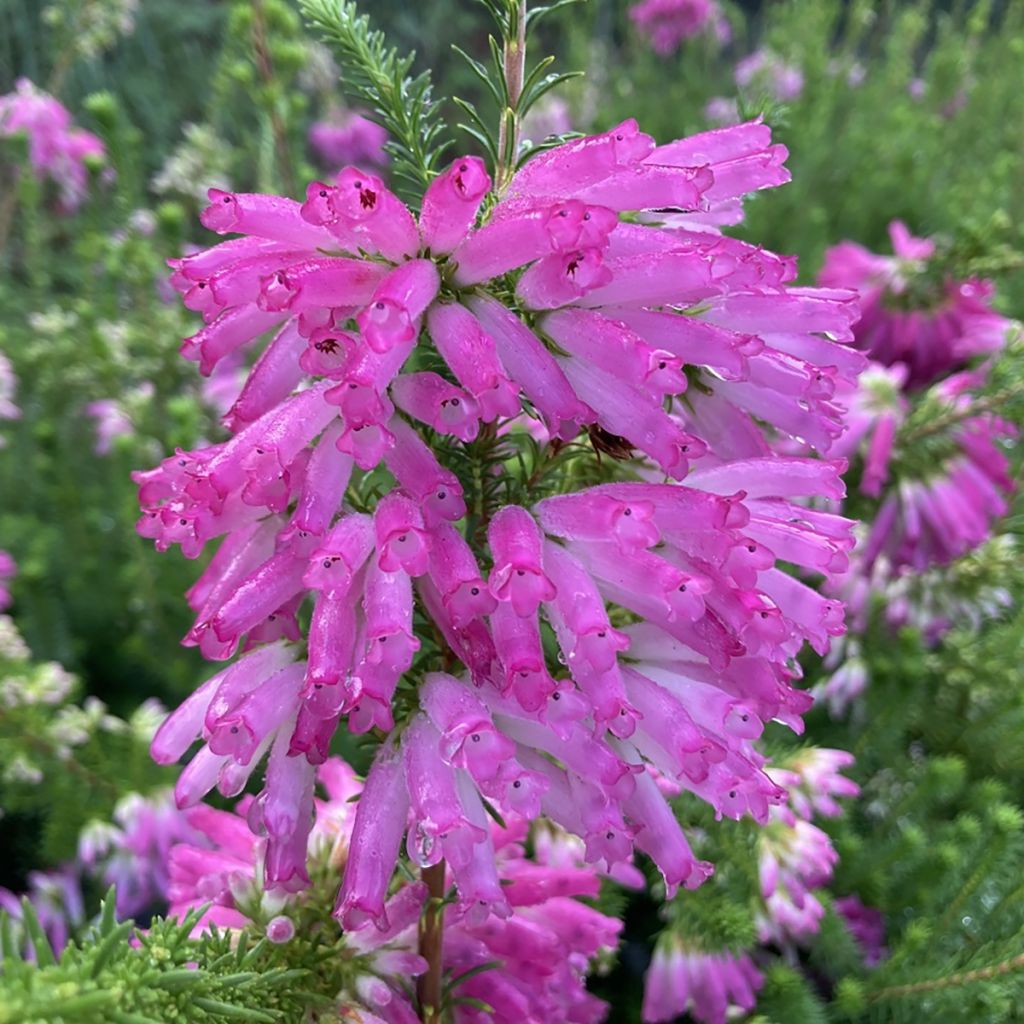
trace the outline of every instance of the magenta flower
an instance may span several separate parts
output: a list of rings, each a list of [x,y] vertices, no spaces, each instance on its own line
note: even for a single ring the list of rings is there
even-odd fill
[[[932,465],[921,479],[903,478],[885,496],[858,555],[855,568],[860,574],[885,580],[908,570],[919,574],[933,566],[947,565],[980,546],[991,536],[994,522],[1009,513],[1009,498],[1015,488],[1005,442],[1017,436],[1015,426],[988,412],[971,417],[972,389],[978,382],[975,374],[957,374],[934,388],[945,407],[965,414],[948,432],[951,454]]]
[[[709,28],[713,29],[721,43],[729,42],[730,28],[714,0],[642,0],[629,8],[629,17],[640,33],[646,38],[654,52],[663,57],[669,57],[678,50],[682,42],[700,34]]]
[[[247,819],[265,842],[263,882],[280,893],[304,886],[314,776],[338,727],[382,737],[356,816],[337,909],[346,927],[387,926],[387,885],[401,848],[420,867],[447,861],[462,909],[504,914],[483,800],[510,818],[546,815],[582,842],[587,863],[621,874],[638,848],[659,864],[669,888],[700,885],[712,867],[696,859],[661,790],[664,785],[688,788],[724,815],[765,821],[783,795],[753,745],[765,722],[777,718],[797,730],[810,700],[794,687],[796,656],[805,640],[822,653],[843,630],[843,606],[778,567],[786,562],[826,577],[847,567],[851,522],[806,506],[810,498],[841,499],[843,462],[776,456],[767,434],[796,438],[826,453],[842,429],[836,382],[853,379],[865,360],[847,347],[857,306],[847,291],[791,287],[795,262],[727,237],[699,218],[737,209],[744,194],[786,181],[785,152],[756,121],[658,146],[630,120],[606,133],[566,143],[529,160],[481,216],[492,182],[481,160],[461,157],[431,182],[417,218],[377,177],[353,166],[307,188],[306,201],[214,190],[201,220],[213,231],[243,235],[174,262],[174,284],[206,323],[181,349],[205,374],[270,333],[226,421],[234,436],[139,473],[142,535],[195,558],[215,537],[225,539],[187,597],[197,616],[184,642],[216,661],[243,653],[171,714],[153,741],[156,760],[172,764],[203,740],[176,787],[180,806],[192,806],[213,788],[236,796],[266,756],[266,782]],[[600,431],[637,451],[638,479],[488,511],[470,531],[458,457],[447,467],[426,439],[441,434],[449,451],[519,430],[524,415],[541,422],[551,448]],[[633,626],[614,628],[615,608],[627,610]],[[372,472],[372,501],[355,498]],[[562,666],[545,646],[553,634]]]
[[[102,160],[105,156],[105,147],[100,139],[87,131],[73,128],[70,114],[56,98],[38,89],[25,77],[17,81],[15,91],[0,97],[0,136],[10,137],[24,134],[28,138],[30,166],[38,178],[50,178],[59,186],[63,207],[73,211],[85,198],[88,182],[87,160]]]
[[[736,955],[728,952],[708,953],[689,948],[679,939],[672,938],[659,944],[645,978],[642,1018],[645,1024],[660,1024],[672,1021],[686,1013],[701,1024],[724,1024],[733,1017],[733,1009],[748,1012],[754,1008],[757,994],[763,984],[763,977],[747,954]]]
[[[490,821],[481,807],[469,813],[482,836],[466,849],[473,860],[462,869],[473,877],[474,900],[447,908],[445,917],[444,969],[457,977],[489,963],[498,965],[461,983],[456,993],[486,1002],[494,1011],[486,1014],[467,1004],[454,1007],[455,1024],[516,1024],[521,1020],[595,1023],[603,1018],[605,1005],[586,992],[585,980],[591,958],[616,946],[621,923],[578,901],[575,897],[597,897],[600,883],[594,868],[577,861],[554,863],[545,855],[551,843],[539,843],[532,859],[525,857],[526,821],[514,819],[503,829]],[[380,899],[375,916],[359,912],[344,894],[339,909],[347,948],[365,959],[365,970],[339,998],[341,1006],[392,1021],[416,1020],[406,992],[406,982],[427,968],[417,951],[416,928],[427,893],[422,883],[391,885],[395,859],[377,825],[366,826],[365,806],[391,816],[387,798],[401,792],[390,779],[391,765],[401,771],[398,760],[379,759],[364,788],[346,763],[332,757],[319,766],[316,775],[328,798],[315,800],[315,821],[302,858],[312,864],[358,864],[361,871],[372,866]],[[200,931],[210,926],[241,928],[256,918],[272,942],[288,942],[295,933],[294,919],[302,898],[260,894],[257,880],[269,862],[269,838],[254,838],[243,816],[254,808],[247,796],[236,815],[199,805],[186,814],[210,846],[186,842],[173,847],[170,856],[172,914],[179,917],[192,908],[211,903],[196,927]],[[435,768],[420,777],[416,796],[443,815],[448,802],[434,803],[444,772]],[[413,758],[438,756],[427,744]],[[459,844],[449,835],[445,850]]]
[[[861,295],[862,317],[854,329],[855,345],[884,367],[900,363],[907,368],[906,388],[917,391],[953,371],[962,369],[972,358],[1002,349],[1013,322],[992,310],[993,284],[977,279],[959,281],[948,279],[940,287],[931,287],[931,299],[922,299],[918,283],[936,249],[932,241],[913,237],[903,223],[895,220],[889,228],[894,253],[892,257],[876,255],[854,242],[844,242],[828,250],[818,281],[825,287],[855,288]]]
[[[309,130],[309,143],[321,164],[329,170],[335,170],[347,165],[358,164],[373,167],[383,167],[389,162],[384,146],[388,139],[388,133],[383,127],[354,111],[333,110],[324,119],[313,123]]]
[[[864,456],[859,488],[862,493],[877,499],[889,478],[890,462],[897,431],[907,416],[908,401],[904,394],[908,370],[902,363],[887,367],[872,363],[860,375],[856,383],[841,382],[837,390],[837,399],[846,406],[846,431],[832,449],[835,454],[850,458],[860,453]]]
[[[78,863],[87,874],[105,887],[116,886],[116,908],[119,919],[128,919],[160,905],[166,899],[169,883],[169,857],[171,848],[180,843],[202,846],[206,839],[188,823],[184,813],[176,808],[170,792],[144,797],[134,792],[123,798],[114,810],[113,822],[95,822],[84,828],[79,840]]]
[[[842,918],[862,952],[865,965],[871,967],[878,965],[887,955],[885,944],[885,920],[881,912],[875,908],[867,906],[856,896],[852,895],[834,900],[835,909]]]
[[[6,551],[0,548],[0,612],[5,611],[11,604],[13,600],[10,591],[9,582],[17,576],[17,566],[13,557]]]
[[[31,938],[18,926],[22,916],[21,898],[26,898],[31,904],[54,953],[59,954],[84,922],[85,916],[84,901],[79,874],[73,864],[53,871],[33,871],[28,874],[28,891],[22,896],[0,886],[0,910],[10,915],[14,928],[14,939],[33,962],[38,955],[33,948]]]

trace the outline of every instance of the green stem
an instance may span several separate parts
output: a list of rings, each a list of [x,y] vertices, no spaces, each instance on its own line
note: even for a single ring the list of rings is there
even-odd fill
[[[520,138],[521,124],[518,109],[525,75],[526,45],[527,0],[517,0],[517,6],[510,14],[510,30],[504,42],[504,70],[508,99],[508,108],[501,113],[498,147],[499,164],[496,170],[496,187],[499,194],[506,189],[514,173]]]

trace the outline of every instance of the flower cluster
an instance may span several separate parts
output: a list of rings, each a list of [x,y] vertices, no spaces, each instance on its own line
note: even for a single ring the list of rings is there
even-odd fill
[[[130,792],[118,802],[110,822],[94,821],[84,828],[79,839],[77,863],[85,875],[101,883],[104,888],[116,886],[116,909],[119,919],[131,918],[161,906],[166,902],[170,881],[170,850],[179,843],[188,843],[201,847],[204,841],[202,835],[192,828],[185,816],[175,805],[172,792],[160,791],[146,796]]]
[[[479,824],[497,867],[490,896],[499,912],[492,916],[480,905],[445,909],[444,969],[457,984],[456,995],[470,998],[454,1009],[455,1024],[513,1024],[525,1020],[594,1023],[604,1018],[604,1004],[586,992],[585,980],[590,962],[600,953],[615,947],[622,924],[574,898],[598,896],[600,880],[595,870],[573,857],[572,849],[547,830],[538,831],[533,859],[524,854],[529,825],[519,818],[502,827],[485,819]],[[245,813],[252,813],[251,797],[243,799],[237,815],[200,805],[185,813],[213,847],[185,842],[171,850],[171,911],[175,916],[211,903],[196,927],[240,928],[257,920],[272,943],[292,941],[306,897],[265,895],[259,880],[268,868],[268,840],[255,838],[246,823]],[[344,928],[344,949],[335,955],[352,960],[351,978],[337,999],[357,1020],[397,1024],[416,1019],[406,991],[407,980],[424,972],[428,965],[417,953],[417,924],[427,897],[426,885],[402,881],[388,896],[379,928],[365,918]],[[327,798],[315,800],[315,819],[308,843],[309,871],[313,875],[321,865],[336,871],[359,854],[358,846],[367,840],[352,800],[371,801],[371,780],[363,788],[346,762],[333,757],[318,767],[317,776]],[[493,1009],[489,1013],[469,1003],[472,999]],[[391,862],[384,856],[381,866],[390,876]]]
[[[77,208],[85,197],[88,183],[87,160],[101,160],[106,152],[101,140],[89,132],[72,127],[71,115],[56,98],[36,88],[27,78],[17,80],[15,91],[0,97],[0,136],[27,136],[30,164],[35,175],[53,180],[59,187],[63,206],[70,210]]]
[[[748,954],[708,953],[688,948],[679,937],[669,935],[656,949],[645,979],[642,1019],[645,1024],[660,1024],[672,1021],[686,1013],[701,1024],[725,1024],[733,1015],[733,1008],[747,1012],[754,1008],[757,995],[763,984],[763,977]]]
[[[174,262],[174,284],[206,324],[181,349],[205,373],[273,331],[224,421],[234,436],[139,473],[142,535],[195,558],[213,538],[225,538],[187,598],[197,617],[184,641],[215,661],[244,654],[198,689],[165,723],[152,744],[157,761],[172,764],[203,739],[177,784],[179,805],[194,804],[213,788],[237,796],[266,754],[266,783],[247,819],[268,840],[263,881],[286,892],[304,886],[314,776],[340,723],[382,739],[360,802],[338,907],[345,927],[386,922],[386,890],[401,846],[423,868],[448,861],[460,907],[504,911],[484,801],[508,817],[545,815],[584,841],[587,862],[621,866],[636,846],[656,861],[670,888],[699,885],[712,868],[696,859],[647,764],[710,803],[718,814],[766,821],[785,791],[767,775],[754,741],[772,718],[798,729],[810,698],[792,685],[804,641],[823,653],[843,629],[843,607],[780,568],[786,562],[826,577],[847,567],[851,522],[808,506],[808,499],[840,500],[842,461],[777,455],[769,430],[826,453],[843,429],[836,385],[857,375],[864,357],[846,347],[857,313],[851,292],[793,287],[794,261],[719,234],[713,223],[734,218],[743,194],[787,181],[784,150],[757,121],[659,146],[630,120],[608,132],[562,144],[527,162],[497,197],[481,160],[460,157],[427,188],[418,217],[376,176],[354,166],[309,187],[304,201],[212,190],[202,221],[210,230],[242,236]],[[545,456],[590,438],[631,453],[641,479],[605,483],[533,503],[497,507],[476,491],[467,516],[465,464],[476,440],[507,456],[494,469],[511,477],[524,415],[544,423]],[[619,215],[668,210],[661,225]],[[309,601],[308,634],[298,623]]]
[[[773,822],[760,835],[759,876],[765,908],[759,920],[760,940],[782,944],[803,942],[819,930],[824,910],[814,891],[830,881],[838,857],[827,834],[812,823],[814,816],[834,817],[843,813],[835,797],[853,797],[859,793],[859,787],[840,772],[853,763],[853,756],[843,751],[820,748],[807,748],[789,761],[786,768],[768,768],[769,773],[788,793],[788,804],[773,808]]]
[[[353,164],[375,167],[385,166],[389,161],[384,146],[388,137],[386,129],[354,111],[335,111],[322,120],[313,123],[309,131],[309,144],[324,167],[334,170]]]
[[[880,256],[853,242],[844,242],[828,250],[818,281],[825,287],[855,288],[860,296],[862,315],[854,330],[855,345],[883,367],[902,366],[902,388],[918,391],[954,371],[962,369],[972,357],[990,354],[1002,348],[1013,323],[992,309],[993,284],[979,279],[929,281],[929,261],[935,254],[935,241],[913,236],[902,222],[896,220],[888,227],[894,256]],[[929,287],[923,292],[920,283],[923,277]]]
[[[712,28],[721,43],[727,43],[731,34],[729,24],[722,14],[715,0],[641,0],[629,8],[629,17],[640,33],[646,38],[654,52],[663,57],[670,56],[678,50],[682,42]]]
[[[38,958],[33,944],[20,925],[23,913],[22,898],[30,903],[51,946],[56,953],[62,950],[70,940],[76,928],[84,922],[85,910],[80,877],[73,865],[49,871],[31,871],[27,877],[28,891],[20,895],[0,886],[0,911],[9,915],[12,923],[14,941],[21,946],[27,958],[34,961]]]
[[[846,599],[855,631],[865,629],[873,595],[881,594],[893,607],[892,623],[915,622],[936,636],[947,628],[947,616],[924,607],[935,604],[924,587],[912,583],[976,550],[991,537],[993,524],[1008,512],[1014,485],[1005,444],[1016,435],[1015,427],[978,402],[992,368],[990,362],[965,370],[968,360],[991,356],[1006,344],[1014,324],[991,309],[992,285],[987,281],[943,279],[934,275],[928,261],[935,255],[935,242],[912,236],[900,221],[889,226],[895,257],[878,256],[849,241],[829,250],[820,280],[825,285],[858,287],[865,313],[854,329],[855,344],[874,360],[856,383],[841,382],[836,396],[847,408],[848,431],[833,447],[836,454],[861,457],[859,491],[881,502],[848,573],[835,591]],[[840,707],[866,682],[862,664],[841,670],[829,683]],[[903,456],[893,481],[893,456]],[[919,607],[912,607],[911,590],[917,593]]]

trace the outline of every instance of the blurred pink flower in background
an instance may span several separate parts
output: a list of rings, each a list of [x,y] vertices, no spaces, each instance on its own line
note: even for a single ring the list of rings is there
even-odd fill
[[[25,77],[17,81],[15,91],[0,98],[0,136],[12,137],[24,134],[28,138],[30,166],[37,177],[52,179],[60,188],[62,205],[68,210],[76,209],[85,198],[88,182],[87,162],[91,158],[98,161],[105,157],[105,146],[98,137],[84,130],[73,128],[70,113],[56,98],[38,89]]]
[[[384,128],[356,112],[337,109],[328,113],[325,118],[314,123],[309,130],[309,143],[321,163],[334,171],[350,164],[363,164],[380,167],[386,165],[389,159],[384,149],[389,135]]]
[[[804,85],[804,77],[802,71],[795,66],[787,63],[767,48],[759,48],[736,64],[734,72],[735,81],[741,89],[752,88],[764,89],[781,102],[792,102],[801,96]]]
[[[630,8],[629,15],[636,28],[647,40],[658,55],[666,57],[676,52],[683,41],[698,35],[709,28],[713,29],[719,42],[725,44],[731,37],[731,30],[714,0],[643,0]]]

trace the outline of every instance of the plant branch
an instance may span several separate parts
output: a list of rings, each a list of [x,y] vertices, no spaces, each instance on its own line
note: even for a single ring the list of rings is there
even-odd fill
[[[1024,953],[997,964],[984,968],[955,973],[942,978],[938,978],[920,982],[884,988],[869,995],[869,1002],[879,1002],[915,994],[939,990],[989,980],[1024,969]]]
[[[517,7],[510,14],[509,31],[504,41],[503,60],[508,106],[501,114],[498,145],[498,165],[496,169],[496,186],[500,194],[508,185],[515,169],[520,138],[521,120],[518,108],[523,89],[526,58],[527,1],[517,0]]]
[[[422,879],[428,889],[428,900],[419,924],[419,953],[429,965],[426,972],[420,976],[417,985],[421,1020],[426,1024],[438,1024],[441,1018],[441,1007],[443,995],[443,951],[444,905],[446,864],[443,858],[438,864],[422,869]]]

